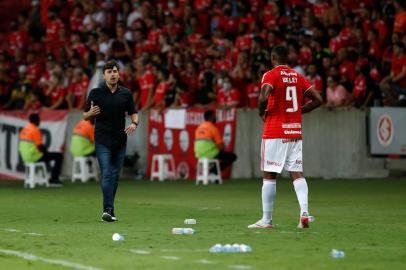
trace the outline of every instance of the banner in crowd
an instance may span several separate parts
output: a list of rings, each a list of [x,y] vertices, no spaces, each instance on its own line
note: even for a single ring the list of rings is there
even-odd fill
[[[406,155],[406,127],[405,123],[406,115],[406,109],[402,108],[393,108],[384,107],[380,108],[371,108],[370,114],[369,129],[371,150],[371,154],[384,155]]]
[[[28,115],[21,111],[0,111],[0,178],[23,179],[24,177],[25,166],[18,152],[18,139],[20,130],[28,123]],[[41,123],[39,127],[42,133],[42,139],[44,144],[48,151],[57,152],[63,152],[67,122],[67,111],[57,110],[43,110],[40,114]]]
[[[148,152],[148,176],[151,170],[152,158],[154,154],[171,154],[174,156],[177,178],[188,179],[195,179],[197,161],[194,155],[194,137],[195,131],[199,124],[204,121],[204,109],[181,109],[171,110],[161,112],[154,110],[150,111],[149,115],[148,132],[149,141]],[[231,109],[227,110],[223,109],[216,111],[217,119],[216,125],[219,129],[223,137],[225,151],[234,151],[236,119],[237,109]],[[226,171],[222,177],[229,178],[231,170]]]

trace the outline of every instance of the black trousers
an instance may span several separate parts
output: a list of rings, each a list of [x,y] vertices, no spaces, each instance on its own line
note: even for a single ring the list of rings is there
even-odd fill
[[[220,166],[222,171],[230,166],[237,158],[236,154],[235,154],[231,152],[226,152],[222,150],[221,150],[217,156],[214,158],[219,159],[220,163]]]
[[[51,169],[51,175],[50,182],[60,182],[59,178],[61,171],[63,157],[62,153],[54,152],[45,152],[41,159],[38,161],[43,161],[46,163],[47,167]],[[53,160],[54,162],[53,166],[50,165]]]

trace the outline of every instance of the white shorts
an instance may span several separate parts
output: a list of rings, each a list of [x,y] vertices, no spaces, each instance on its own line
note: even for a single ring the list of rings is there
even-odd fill
[[[302,139],[262,139],[261,146],[261,171],[281,173],[283,168],[288,171],[299,172],[303,172],[302,165]]]

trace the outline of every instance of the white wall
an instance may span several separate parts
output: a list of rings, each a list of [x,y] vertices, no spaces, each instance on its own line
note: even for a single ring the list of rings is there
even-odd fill
[[[351,109],[343,109],[335,110],[319,109],[304,116],[304,139],[303,143],[304,151],[304,172],[307,177],[342,178],[354,178],[375,177],[379,178],[388,176],[389,172],[385,167],[385,160],[381,158],[372,158],[368,156],[367,139],[367,112]],[[259,178],[263,175],[259,168],[260,154],[260,147],[262,128],[262,122],[258,115],[257,110],[251,110],[239,109],[237,117],[237,127],[235,153],[239,156],[233,167],[232,178]],[[147,166],[148,124],[147,113],[143,112],[140,115],[140,124],[135,135],[128,138],[127,153],[132,154],[136,151],[140,154],[139,165],[145,171]],[[64,156],[63,175],[71,175],[72,157],[69,152],[71,132],[74,126],[82,117],[80,111],[70,112],[68,119],[66,150]]]

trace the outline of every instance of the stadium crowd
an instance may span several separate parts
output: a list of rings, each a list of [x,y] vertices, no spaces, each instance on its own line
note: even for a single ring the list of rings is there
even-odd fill
[[[217,0],[157,0],[153,1],[131,0],[45,0],[33,1],[30,9],[21,13],[11,24],[0,54],[0,109],[21,109],[29,111],[46,107],[54,109],[83,109],[91,76],[107,60],[113,58],[120,62],[121,83],[132,91],[138,109],[199,106],[210,107],[241,107],[256,108],[262,74],[270,68],[270,51],[275,44],[288,45],[290,65],[305,75],[323,95],[327,107],[405,106],[406,84],[406,4],[401,0],[332,0],[328,1],[306,0]]]

